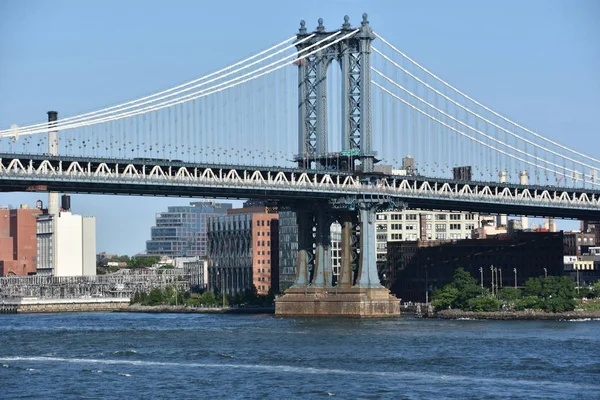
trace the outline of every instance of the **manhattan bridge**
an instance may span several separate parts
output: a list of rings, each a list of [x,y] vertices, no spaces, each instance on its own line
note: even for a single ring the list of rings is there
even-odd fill
[[[373,222],[377,211],[405,208],[600,220],[599,159],[557,142],[523,126],[457,89],[372,30],[366,13],[357,27],[345,16],[341,27],[327,30],[321,18],[312,32],[302,20],[297,34],[240,61],[212,73],[156,93],[102,109],[63,118],[51,110],[46,121],[0,129],[0,190],[256,199],[263,199],[282,209],[296,211],[298,227],[297,287],[327,287],[331,286],[330,225],[337,220],[342,226],[342,259],[339,287],[380,288],[375,262],[375,228]]]

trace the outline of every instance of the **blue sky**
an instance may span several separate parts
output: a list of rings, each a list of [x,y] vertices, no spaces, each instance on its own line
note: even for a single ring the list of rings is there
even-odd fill
[[[596,120],[600,106],[600,2],[593,0],[567,1],[359,1],[347,0],[288,2],[280,1],[114,1],[30,1],[2,0],[0,6],[0,128],[44,120],[46,110],[55,109],[65,116],[96,109],[152,93],[203,75],[255,53],[296,33],[301,19],[306,19],[308,28],[315,28],[320,16],[331,29],[341,25],[345,13],[353,24],[359,23],[362,13],[367,12],[373,29],[409,55],[460,89],[511,118],[551,138],[597,157],[600,147],[600,133]],[[97,217],[97,251],[133,254],[144,249],[156,213],[165,210],[168,205],[187,204],[190,199],[73,195],[74,212]],[[34,204],[37,198],[46,199],[44,194],[0,193],[0,205]]]

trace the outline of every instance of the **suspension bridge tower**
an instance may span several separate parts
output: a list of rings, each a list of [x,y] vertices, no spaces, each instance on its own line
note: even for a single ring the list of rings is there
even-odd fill
[[[375,242],[375,221],[377,211],[399,208],[389,196],[361,196],[355,195],[308,203],[301,200],[283,205],[296,213],[298,229],[298,253],[295,284],[276,300],[276,315],[284,315],[374,317],[399,316],[400,312],[399,300],[380,284],[376,265]],[[369,180],[377,159],[372,147],[371,94],[370,60],[371,42],[376,38],[369,24],[367,14],[363,14],[360,27],[354,28],[349,24],[349,17],[345,16],[342,28],[334,32],[326,30],[320,18],[315,32],[307,32],[305,21],[301,21],[296,44],[298,52],[309,50],[311,55],[298,60],[298,153],[295,160],[300,168],[326,170],[330,169],[352,171]],[[327,92],[327,69],[332,62],[337,62],[341,70],[341,134],[342,151],[337,154],[328,150]],[[341,264],[339,281],[333,286],[330,228],[333,221],[342,225]]]

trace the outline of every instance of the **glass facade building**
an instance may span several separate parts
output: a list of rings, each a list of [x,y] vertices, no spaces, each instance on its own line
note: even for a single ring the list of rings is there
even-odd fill
[[[296,270],[296,264],[298,256],[298,228],[296,218],[296,213],[291,211],[279,211],[279,288],[281,293],[291,286],[292,286],[295,280]]]
[[[188,206],[176,206],[168,207],[168,211],[156,214],[156,225],[151,228],[151,239],[146,242],[146,254],[153,256],[184,257],[192,257],[196,256],[205,257],[208,251],[207,224],[209,217],[226,215],[228,209],[233,208],[231,203],[219,203],[212,201],[204,201],[202,202],[193,202]]]
[[[283,292],[288,288],[293,285],[296,277],[296,265],[298,257],[298,228],[297,224],[296,213],[291,211],[279,211],[279,291]],[[331,262],[333,274],[333,278],[332,283],[337,282],[340,273],[341,261],[341,225],[336,222],[331,225],[330,231],[331,237]]]

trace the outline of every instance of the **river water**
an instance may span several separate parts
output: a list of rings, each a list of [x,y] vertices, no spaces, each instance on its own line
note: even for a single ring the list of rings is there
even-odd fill
[[[600,399],[600,321],[569,322],[438,320],[416,319],[408,316],[382,320],[320,319],[285,319],[264,315],[89,313],[0,315],[0,399],[292,399],[296,398],[391,399],[519,399]]]

